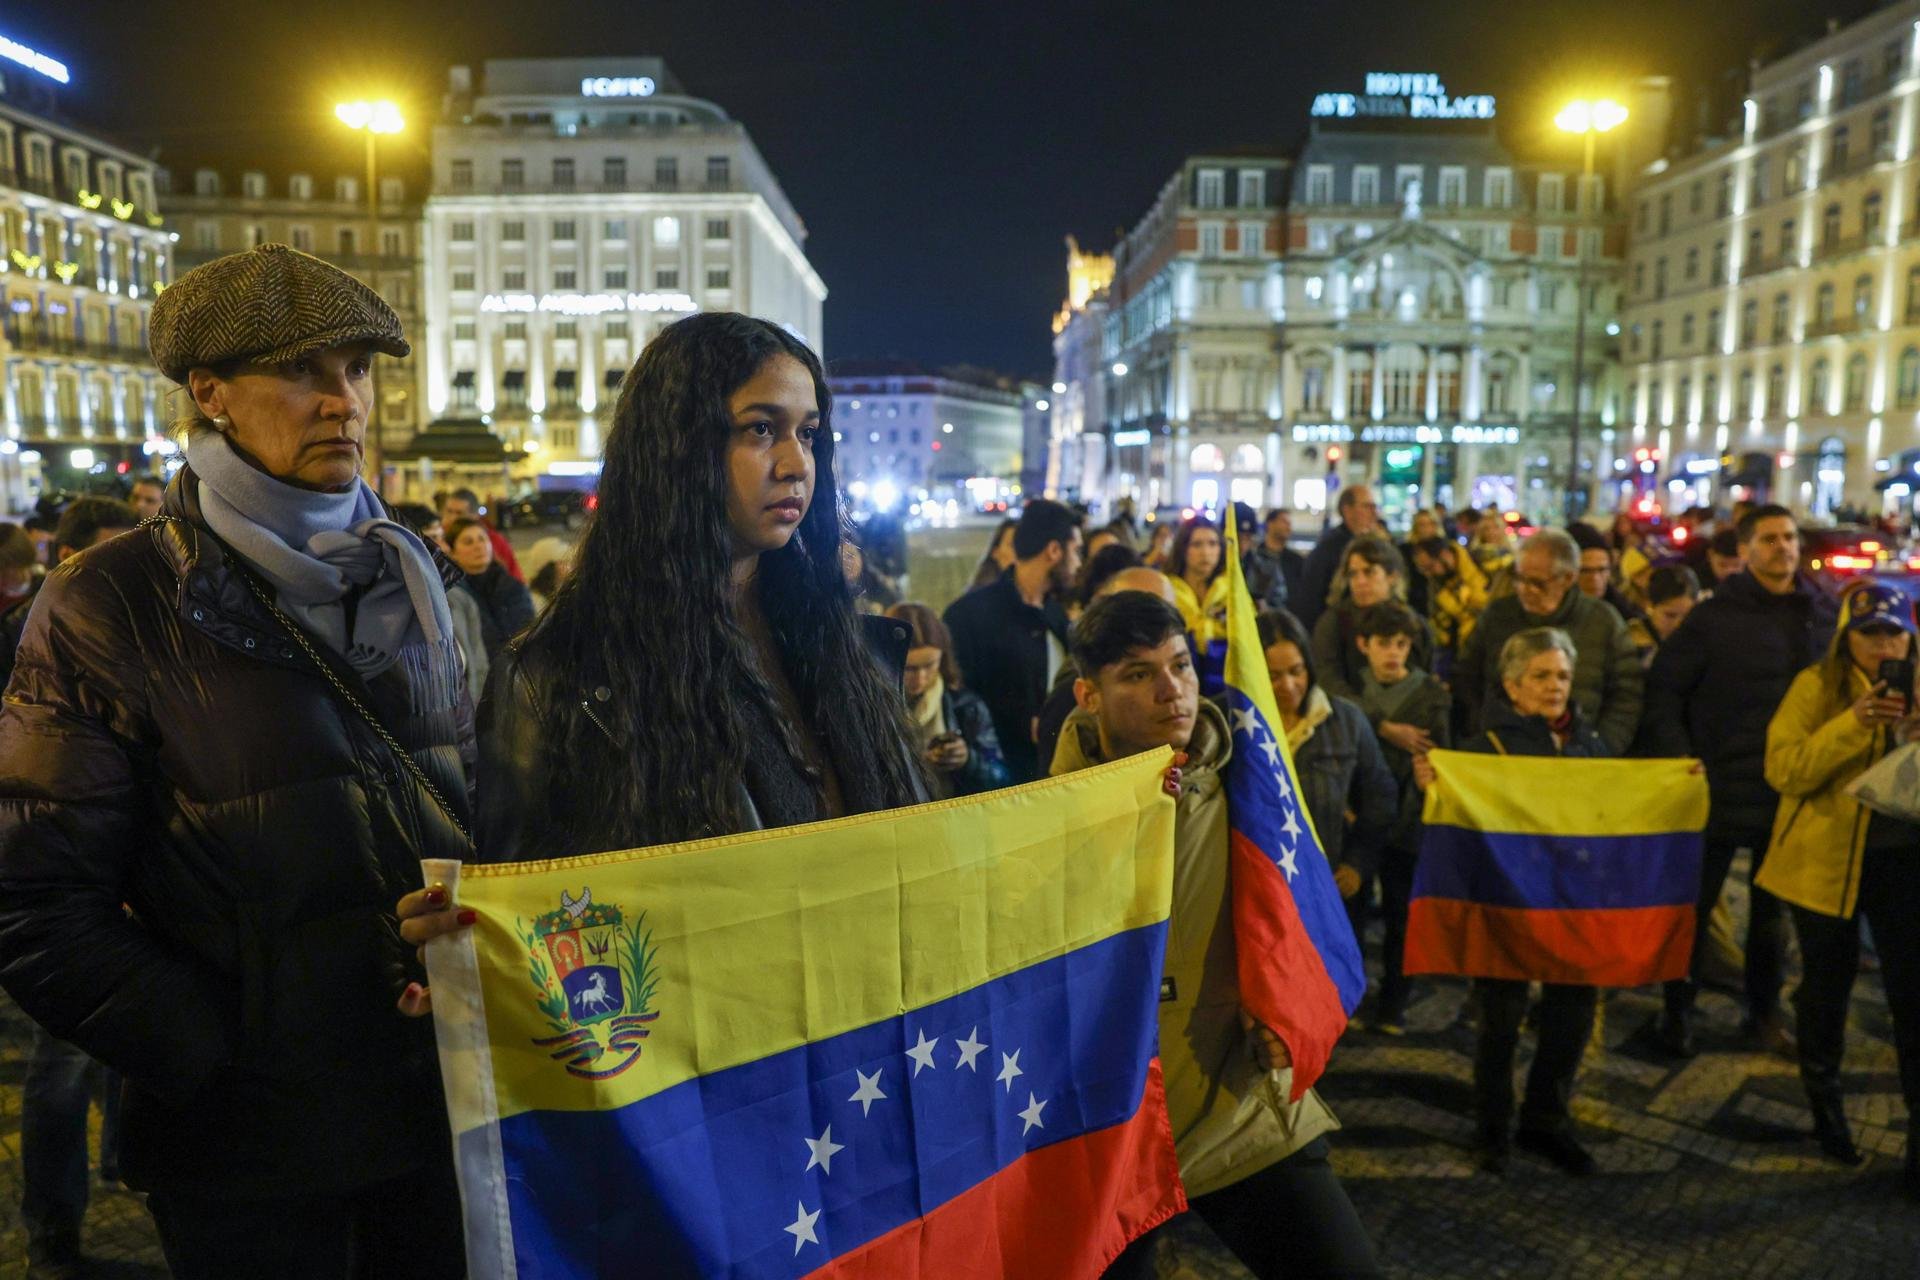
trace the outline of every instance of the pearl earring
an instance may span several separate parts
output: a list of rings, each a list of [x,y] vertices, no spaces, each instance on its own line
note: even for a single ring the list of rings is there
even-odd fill
[[[217,415],[211,420],[216,429],[224,433],[232,427],[232,423],[230,417],[224,413]]]

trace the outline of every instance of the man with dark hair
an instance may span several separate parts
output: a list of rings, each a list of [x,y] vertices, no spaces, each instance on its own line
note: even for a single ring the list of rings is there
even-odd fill
[[[1769,504],[1743,512],[1736,529],[1745,569],[1721,582],[1659,647],[1647,675],[1647,733],[1656,754],[1697,756],[1704,760],[1710,794],[1692,973],[1697,980],[1709,932],[1709,918],[1740,848],[1751,850],[1751,876],[1759,875],[1780,800],[1764,773],[1768,726],[1794,676],[1826,652],[1836,621],[1837,605],[1800,572],[1800,541],[1794,514],[1784,506]],[[1779,1004],[1785,956],[1784,913],[1778,898],[1755,886],[1750,896],[1745,952],[1743,1031],[1759,1046],[1786,1053],[1791,1042]],[[1691,1020],[1696,981],[1669,982],[1656,1037],[1663,1048],[1679,1058],[1693,1054]]]
[[[482,513],[482,505],[476,493],[469,488],[463,487],[440,493],[439,512],[443,526],[450,529],[455,519],[466,518],[478,520],[486,531],[496,559],[514,579],[524,585],[525,579],[509,541],[488,516]]]
[[[1292,534],[1291,515],[1285,508],[1274,508],[1268,512],[1257,539],[1242,538],[1243,567],[1257,610],[1285,609],[1300,592],[1307,558],[1288,544]],[[1256,582],[1265,587],[1264,593],[1254,587]]]
[[[1057,776],[1164,746],[1185,752],[1176,811],[1172,900],[1159,1005],[1160,1057],[1176,1153],[1192,1209],[1256,1276],[1303,1275],[1373,1276],[1380,1273],[1365,1231],[1330,1165],[1324,1136],[1336,1123],[1313,1090],[1291,1103],[1290,1059],[1280,1038],[1246,1014],[1240,1003],[1231,924],[1226,769],[1233,747],[1225,713],[1199,695],[1199,683],[1181,614],[1163,599],[1142,591],[1119,591],[1098,600],[1082,615],[1071,633],[1079,709],[1069,718],[1051,772]],[[1124,1252],[1106,1274],[1115,1277],[1151,1276],[1152,1233]]]
[[[1302,573],[1299,595],[1290,601],[1290,610],[1310,634],[1320,615],[1326,609],[1333,582],[1344,564],[1347,545],[1353,538],[1381,530],[1377,502],[1369,486],[1360,484],[1341,489],[1337,502],[1340,523],[1327,526],[1307,558]]]
[[[61,514],[54,528],[52,543],[55,566],[111,537],[134,528],[140,519],[128,504],[102,497],[84,497],[71,502]],[[4,687],[12,672],[17,647],[42,578],[35,578],[33,593],[0,616],[0,687]]]
[[[1068,506],[1051,500],[1039,498],[1027,504],[1013,534],[1014,566],[994,582],[961,596],[943,614],[966,685],[987,702],[1013,784],[1028,782],[1044,774],[1037,747],[1037,720],[1055,676],[1066,660],[1067,620],[1062,601],[1079,571],[1082,537],[1078,519]]]
[[[1589,525],[1576,522],[1566,528],[1579,550],[1577,581],[1582,594],[1610,605],[1629,624],[1643,612],[1622,593],[1616,580],[1617,564],[1613,550],[1603,534]]]
[[[1742,572],[1746,564],[1737,526],[1731,526],[1717,530],[1706,543],[1706,560],[1707,574],[1702,581],[1703,588],[1708,590]]]
[[[128,503],[139,519],[144,520],[159,514],[164,498],[166,482],[160,475],[144,474],[135,478],[130,487]]]

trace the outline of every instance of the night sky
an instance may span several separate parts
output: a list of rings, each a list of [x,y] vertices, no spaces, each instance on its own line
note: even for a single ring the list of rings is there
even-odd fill
[[[7,0],[0,31],[69,64],[68,114],[139,145],[181,175],[197,166],[355,172],[359,144],[331,119],[340,98],[393,96],[416,125],[384,154],[424,175],[428,133],[450,65],[514,56],[662,55],[690,94],[711,99],[745,124],[809,228],[808,255],[828,285],[825,341],[829,358],[901,357],[937,365],[964,361],[1040,378],[1051,368],[1049,319],[1064,293],[1064,235],[1103,251],[1140,216],[1184,155],[1215,147],[1292,144],[1302,137],[1313,92],[1356,91],[1366,70],[1438,72],[1452,94],[1495,93],[1507,143],[1526,150],[1559,145],[1549,121],[1561,98],[1616,89],[1638,74],[1670,74],[1682,85],[1709,85],[1753,55],[1780,54],[1822,30],[1827,15],[1850,20],[1876,7],[1871,0],[1612,0],[1349,0],[1343,3],[980,4],[882,0],[804,5],[500,0],[326,3]]]

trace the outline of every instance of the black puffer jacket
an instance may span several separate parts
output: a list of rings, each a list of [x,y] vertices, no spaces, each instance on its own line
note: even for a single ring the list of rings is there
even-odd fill
[[[389,913],[398,896],[421,885],[420,859],[466,857],[466,840],[256,600],[199,517],[197,481],[186,471],[168,491],[164,517],[78,555],[52,573],[34,606],[0,713],[0,982],[30,1017],[127,1077],[123,1162],[130,1185],[236,1199],[326,1193],[363,1187],[450,1156],[431,1025],[395,1010],[412,958]],[[397,668],[365,686],[343,662],[337,666],[466,821],[473,718],[467,701],[432,716],[411,716],[404,677]]]
[[[1770,593],[1747,571],[1722,581],[1709,598],[1701,601],[1658,649],[1647,675],[1646,725],[1640,743],[1649,755],[1698,756],[1705,764],[1711,800],[1707,832],[1717,837],[1745,836],[1765,844],[1780,801],[1764,777],[1767,728],[1795,675],[1826,653],[1836,623],[1837,603],[1804,577],[1790,594]]]

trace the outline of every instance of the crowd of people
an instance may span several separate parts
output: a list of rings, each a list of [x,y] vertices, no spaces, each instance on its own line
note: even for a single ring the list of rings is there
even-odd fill
[[[723,312],[682,319],[650,342],[625,378],[606,438],[597,510],[576,547],[541,543],[521,562],[465,489],[389,510],[361,478],[374,357],[409,352],[394,310],[359,282],[316,259],[270,244],[186,272],[153,307],[151,353],[179,393],[184,466],[168,485],[137,484],[133,503],[76,501],[49,530],[0,530],[0,635],[9,677],[0,713],[0,984],[39,1027],[23,1120],[27,1223],[34,1274],[77,1274],[89,1098],[109,1094],[107,1173],[144,1192],[175,1275],[461,1275],[461,1220],[419,946],[474,922],[445,884],[419,884],[422,859],[536,859],[779,827],[1009,787],[1164,746],[1177,748],[1174,885],[1160,1023],[1168,1111],[1192,1208],[1257,1275],[1379,1275],[1379,1261],[1327,1158],[1333,1112],[1311,1088],[1294,1098],[1286,1044],[1241,1008],[1232,955],[1224,779],[1233,741],[1220,707],[1232,571],[1224,529],[1205,516],[1141,529],[1128,512],[1097,528],[1066,504],[1039,498],[994,530],[971,588],[948,604],[874,598],[901,555],[882,538],[851,545],[835,476],[830,394],[818,356],[779,326]],[[1825,1151],[1858,1162],[1841,1097],[1846,1010],[1869,924],[1893,1015],[1908,1108],[1920,1099],[1920,919],[1900,860],[1920,850],[1920,827],[1862,808],[1846,784],[1920,730],[1913,708],[1914,612],[1900,594],[1870,583],[1836,600],[1799,572],[1798,528],[1784,507],[1748,507],[1668,556],[1630,525],[1514,534],[1499,513],[1420,511],[1396,542],[1366,486],[1349,486],[1310,552],[1295,550],[1289,513],[1231,509],[1275,704],[1306,804],[1355,932],[1380,951],[1364,1024],[1402,1035],[1414,992],[1400,959],[1435,748],[1560,756],[1697,755],[1712,793],[1694,977],[1714,958],[1723,882],[1744,850],[1755,878],[1744,944],[1745,1032],[1753,1048],[1797,1056]],[[1577,1174],[1594,1168],[1567,1107],[1602,1001],[1592,986],[1549,986],[1532,1016],[1540,1043],[1516,1121],[1513,1063],[1532,998],[1526,983],[1476,981],[1475,1104],[1483,1166],[1500,1171],[1514,1142]],[[1652,1038],[1675,1059],[1694,1053],[1694,981],[1671,983]],[[1781,1010],[1789,920],[1806,967],[1792,1027]],[[1151,1245],[1141,1244],[1111,1274],[1139,1274]]]

